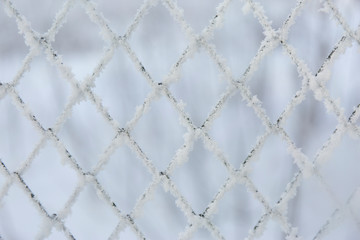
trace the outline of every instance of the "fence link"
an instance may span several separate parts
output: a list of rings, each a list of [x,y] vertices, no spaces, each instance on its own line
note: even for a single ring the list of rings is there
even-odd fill
[[[1,0],[0,93],[0,239],[175,239],[356,239],[360,233],[360,161],[360,109],[359,80],[360,6],[358,1],[309,0],[289,1],[186,1],[162,0],[93,2],[88,0],[42,1]]]

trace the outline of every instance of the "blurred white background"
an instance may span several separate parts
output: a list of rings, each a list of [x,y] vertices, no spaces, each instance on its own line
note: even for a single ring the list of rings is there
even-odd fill
[[[148,11],[128,40],[129,45],[155,82],[162,82],[188,45],[190,40],[161,2]],[[343,205],[355,190],[351,205],[354,212],[338,223],[323,239],[360,239],[360,191],[355,192],[360,183],[360,140],[345,134],[326,162],[319,170],[324,180]],[[137,106],[142,105],[152,88],[121,46],[95,82],[93,90],[100,98],[112,117],[123,127],[133,118]],[[229,84],[208,52],[201,48],[180,67],[180,80],[169,85],[169,89],[176,99],[186,103],[185,109],[194,124],[200,127]],[[44,128],[52,128],[68,102],[72,92],[71,86],[42,52],[31,61],[29,71],[25,72],[15,89]],[[75,5],[68,14],[66,23],[61,27],[52,46],[63,59],[64,64],[71,67],[77,81],[82,81],[92,73],[108,45],[99,34],[100,29],[88,16],[80,0]],[[85,172],[91,171],[116,134],[91,101],[87,100],[76,104],[57,136]],[[164,96],[152,102],[150,110],[143,115],[130,134],[159,171],[165,170],[179,148],[184,144],[183,136],[188,130],[179,122],[179,114]],[[243,1],[233,0],[226,11],[222,26],[215,30],[210,43],[215,45],[217,53],[224,58],[235,80],[240,78],[257,52],[264,37],[263,28],[251,12],[243,13]],[[309,0],[289,32],[288,44],[296,49],[297,56],[305,62],[313,74],[317,72],[336,44],[346,33],[331,13],[320,11],[323,7],[321,1]],[[235,168],[239,168],[266,129],[262,122],[238,92],[229,99],[209,130],[209,134]],[[275,123],[291,99],[301,87],[302,79],[290,58],[279,45],[261,61],[256,72],[246,82],[253,95],[257,95],[271,121]],[[62,164],[61,156],[52,141],[46,142],[22,177],[49,214],[58,214],[74,191],[79,181],[77,174],[68,164]],[[170,177],[197,215],[202,213],[228,177],[228,171],[214,153],[205,148],[202,141],[198,139],[189,155],[189,160],[173,172]],[[151,183],[152,176],[141,161],[126,144],[117,149],[97,176],[98,180],[123,214],[131,213],[137,200]],[[296,146],[312,161],[336,128],[338,121],[334,113],[328,111],[322,102],[315,99],[312,91],[308,91],[305,100],[293,110],[283,127]],[[249,177],[271,206],[275,204],[299,168],[294,164],[286,143],[277,135],[269,135],[256,159],[250,163]],[[41,139],[41,135],[14,102],[10,94],[0,94],[0,159],[11,172],[17,171]],[[288,221],[304,239],[312,239],[333,213],[337,206],[332,197],[323,188],[315,176],[302,181],[295,197],[289,201]],[[216,213],[211,216],[212,222],[226,239],[245,239],[265,212],[265,208],[244,185],[237,184],[220,200]],[[107,239],[113,231],[119,220],[109,206],[100,198],[91,184],[87,184],[72,207],[71,212],[63,221],[76,239]],[[43,218],[29,197],[18,184],[13,184],[0,202],[0,239],[34,239],[43,228]],[[175,203],[176,199],[159,185],[150,201],[146,202],[139,217],[133,221],[148,239],[176,239],[188,224],[187,219]],[[360,45],[354,41],[331,67],[331,76],[326,85],[333,100],[338,98],[347,118],[360,102]],[[7,16],[4,10],[5,1],[0,1],[0,83],[4,85],[13,81],[29,51],[14,19]],[[12,0],[14,7],[29,21],[36,32],[43,34],[51,27],[57,12],[61,9],[65,0]],[[124,35],[132,22],[143,0],[96,0],[97,7],[117,35]],[[178,6],[184,10],[184,18],[197,35],[215,15],[221,0],[177,0]],[[275,30],[280,28],[298,1],[293,0],[259,1]],[[356,0],[337,1],[333,2],[354,31],[360,23],[360,2]],[[279,223],[270,219],[260,239],[286,239]],[[192,239],[212,239],[211,233],[201,228],[192,235]],[[119,235],[120,239],[136,239],[136,234],[128,227]],[[61,230],[54,228],[48,239],[66,239]],[[0,194],[9,178],[0,170]]]

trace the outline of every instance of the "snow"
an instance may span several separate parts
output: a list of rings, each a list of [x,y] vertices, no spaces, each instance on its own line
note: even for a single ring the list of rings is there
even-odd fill
[[[218,53],[213,37],[225,23],[225,14],[228,10],[231,0],[226,0],[200,10],[205,12],[212,10],[214,14],[202,30],[198,31],[185,19],[181,1],[165,0],[148,0],[138,3],[138,10],[135,16],[126,16],[134,20],[120,36],[110,28],[106,15],[98,11],[96,1],[78,0],[67,0],[54,16],[53,25],[44,33],[36,32],[24,13],[20,3],[13,4],[10,0],[3,0],[0,6],[8,16],[0,15],[0,20],[7,17],[14,21],[29,51],[25,57],[16,53],[17,46],[6,40],[0,40],[0,67],[9,65],[3,64],[9,55],[16,55],[22,66],[18,69],[11,69],[11,79],[4,82],[0,79],[0,104],[4,96],[9,96],[16,108],[40,135],[40,141],[33,143],[33,150],[14,171],[10,173],[5,164],[12,159],[2,159],[2,150],[5,146],[14,151],[21,151],[21,146],[11,146],[0,144],[0,175],[4,181],[0,182],[0,213],[5,212],[8,191],[15,186],[20,188],[43,221],[35,239],[48,238],[55,228],[71,239],[74,229],[68,229],[69,218],[85,187],[90,186],[95,188],[95,198],[109,208],[109,215],[116,217],[117,223],[109,238],[116,239],[123,230],[132,232],[126,234],[140,238],[151,237],[158,229],[144,233],[136,221],[142,216],[144,207],[153,199],[158,187],[177,204],[168,215],[174,217],[185,217],[187,224],[179,234],[179,238],[190,239],[200,228],[208,232],[216,239],[223,239],[222,231],[211,220],[224,196],[238,184],[245,186],[247,190],[264,209],[263,216],[248,216],[257,222],[249,232],[248,239],[267,236],[266,228],[273,223],[285,234],[287,240],[301,239],[299,231],[303,226],[295,226],[289,214],[297,206],[290,204],[292,200],[303,201],[298,189],[309,178],[319,179],[324,190],[329,191],[321,176],[321,169],[331,158],[344,136],[348,134],[358,141],[359,135],[358,119],[360,115],[359,106],[349,106],[355,109],[351,116],[346,116],[343,99],[333,99],[328,89],[333,73],[332,69],[340,55],[348,51],[355,42],[359,42],[359,29],[352,29],[340,11],[331,0],[323,0],[321,11],[343,30],[343,36],[333,47],[317,73],[310,71],[312,65],[300,58],[295,47],[288,42],[288,35],[294,25],[299,24],[305,28],[307,24],[297,21],[308,1],[298,0],[279,29],[274,29],[266,9],[257,1],[243,0],[239,14],[252,14],[256,23],[260,23],[262,30],[258,33],[260,45],[244,73],[236,80],[233,75],[234,70],[228,66],[227,59]],[[93,90],[98,77],[102,75],[118,48],[122,48],[135,67],[129,70],[142,74],[143,85],[151,89],[141,102],[123,127],[109,112],[102,100],[103,96]],[[146,15],[158,5],[162,5],[186,37],[186,47],[179,50],[179,57],[170,63],[167,56],[160,56],[172,66],[160,81],[153,79],[154,75],[136,50],[139,43],[150,49],[154,47],[144,39],[135,43],[130,41],[134,32],[142,25]],[[133,131],[142,117],[150,110],[154,102],[161,98],[167,100],[179,116],[177,124],[183,125],[186,129],[183,135],[183,141],[168,161],[167,168],[158,169],[133,137]],[[276,121],[272,122],[263,106],[263,99],[252,92],[249,83],[266,55],[277,47],[281,48],[295,66],[301,81],[301,87],[290,100]],[[254,112],[266,129],[254,144],[246,159],[239,159],[240,167],[229,164],[228,155],[209,132],[229,101],[239,91],[243,100]],[[28,104],[17,88],[35,63],[34,58],[42,54],[49,63],[58,70],[60,78],[71,85],[71,92],[66,98],[66,105],[51,128],[44,127],[36,116],[35,106]],[[113,131],[112,139],[87,172],[79,166],[79,161],[65,145],[59,133],[74,112],[74,106],[87,100]],[[63,164],[67,164],[78,176],[75,188],[62,208],[53,213],[42,205],[43,196],[34,192],[22,176],[33,164],[46,142],[54,144]],[[152,177],[152,181],[133,204],[132,212],[125,212],[113,202],[112,197],[97,180],[97,175],[120,145],[124,144],[130,148]],[[173,95],[170,86],[182,80],[181,71],[183,65],[201,49],[221,73],[215,78],[227,85],[199,127],[195,125],[186,107],[203,108],[198,101],[188,102]],[[183,171],[182,166],[189,161],[189,153],[198,153],[194,146],[194,141],[199,141],[226,169],[228,176],[202,213],[195,213],[190,203],[172,178],[177,171]],[[258,189],[248,174],[258,170],[251,165],[257,158],[269,136],[277,135],[286,143],[291,162],[298,170],[279,197],[279,201],[273,206],[268,202],[266,194]],[[314,156],[307,156],[288,135],[284,126],[295,108],[302,104],[308,93],[313,94],[316,100],[323,104],[329,115],[336,116],[337,126],[327,126],[328,138]],[[76,3],[99,29],[98,33],[104,42],[101,56],[90,55],[97,63],[94,69],[89,69],[85,60],[75,59],[74,55],[62,56],[55,46],[57,34],[67,20],[67,16]],[[342,213],[335,212],[320,228],[316,236],[331,235],[332,229],[336,227]],[[18,123],[6,115],[6,107],[0,114],[0,129],[10,126],[16,132]],[[164,111],[154,120],[164,124],[169,121],[168,112]],[[73,69],[83,65],[85,79],[78,79]],[[191,83],[199,79],[190,79],[188,84],[181,91],[191,94],[194,87]],[[203,181],[193,182],[205,190],[209,188],[210,181]],[[260,85],[258,90],[269,94],[271,85]],[[240,214],[246,212],[246,203],[241,203],[236,211]],[[131,75],[125,73],[114,76],[120,82]],[[83,152],[90,151],[85,141],[78,144]],[[143,137],[145,142],[150,142],[161,136],[156,135]],[[105,127],[95,126],[101,137],[105,137]],[[80,132],[69,123],[68,129],[75,136]],[[155,148],[161,154],[163,149],[169,147],[165,144]],[[212,91],[210,85],[203,84],[203,91]],[[135,183],[128,182],[129,190],[137,187]],[[284,71],[284,80],[294,77]],[[153,51],[142,53],[151,59]],[[1,143],[6,139],[12,136],[0,136]],[[149,28],[144,36],[151,36],[152,32]],[[3,54],[3,46],[12,50]],[[197,68],[199,74],[209,69]],[[159,220],[159,216],[152,216],[153,222]],[[234,55],[242,57],[242,53],[234,51]],[[330,195],[327,200],[331,201],[337,197]],[[171,228],[158,230],[169,233]],[[135,96],[138,90],[129,88]],[[360,74],[356,68],[353,78]],[[0,222],[0,236],[4,228]],[[314,139],[303,139],[311,144]],[[301,127],[296,135],[302,136]],[[272,178],[270,173],[262,179]],[[255,23],[248,22],[249,29]],[[39,81],[45,81],[39,73]],[[112,107],[120,107],[115,101]],[[88,138],[86,134],[77,139]],[[6,66],[1,72],[9,71]],[[43,169],[32,170],[40,173]],[[75,61],[64,62],[69,58]],[[320,113],[312,112],[315,117]],[[345,72],[348,66],[342,66]],[[240,139],[248,136],[236,136]],[[297,36],[304,39],[308,36]],[[74,46],[73,53],[78,51]],[[113,188],[119,187],[114,183]],[[56,201],[56,194],[52,200]],[[327,24],[323,22],[316,25]],[[277,94],[282,94],[280,89]]]

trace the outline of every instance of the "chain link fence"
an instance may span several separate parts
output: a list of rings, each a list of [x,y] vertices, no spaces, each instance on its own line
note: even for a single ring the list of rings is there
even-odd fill
[[[250,0],[198,1],[183,0],[95,1],[82,0],[46,1],[1,0],[0,27],[0,239],[297,239],[357,239],[360,235],[360,125],[360,83],[359,79],[360,5],[358,1],[313,0],[283,1]]]

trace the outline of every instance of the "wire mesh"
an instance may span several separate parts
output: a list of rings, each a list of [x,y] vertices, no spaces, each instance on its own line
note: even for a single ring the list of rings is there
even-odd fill
[[[5,144],[12,144],[10,154],[1,154],[0,211],[0,238],[9,239],[25,234],[37,239],[52,238],[84,239],[101,238],[208,239],[210,234],[213,239],[261,238],[272,239],[335,239],[360,236],[359,203],[359,179],[350,178],[349,191],[337,191],[346,187],[333,185],[359,169],[360,101],[350,102],[351,110],[333,96],[343,84],[341,76],[335,76],[336,85],[328,83],[336,73],[332,70],[344,54],[360,43],[360,28],[352,25],[332,0],[281,2],[287,17],[280,21],[274,16],[267,16],[268,2],[226,0],[215,5],[209,22],[203,28],[199,16],[188,17],[187,13],[201,6],[200,2],[187,5],[171,0],[146,0],[136,6],[132,20],[125,20],[127,27],[120,35],[116,20],[107,20],[107,10],[102,13],[101,6],[87,0],[67,0],[59,8],[51,25],[47,27],[40,25],[38,32],[13,1],[3,0],[1,5],[24,38],[28,51],[23,61],[12,77],[3,76],[0,85],[0,101],[7,101],[17,107],[2,110],[3,121],[13,125],[1,125]],[[291,32],[298,21],[307,21],[308,6],[316,2],[320,6],[323,14],[336,22],[340,33],[338,40],[325,54],[320,63],[315,64],[310,52],[296,50],[298,42],[304,42],[310,36],[292,37]],[[84,35],[99,31],[103,48],[96,53],[97,58],[88,57],[86,47],[95,41],[75,42],[60,33],[69,20],[76,26],[76,14],[86,14],[96,29],[84,26],[69,35]],[[169,39],[152,42],[150,34],[160,34],[159,25],[164,20],[159,17],[155,22],[145,18],[153,13],[168,15],[173,23],[172,42],[184,38],[173,55],[167,46]],[[219,47],[219,42],[226,41],[228,33],[233,34],[242,31],[240,37],[258,43],[253,54],[234,50],[226,44]],[[317,134],[328,120],[321,120],[315,129],[306,130],[314,119],[307,120],[303,110],[304,106],[310,106],[321,115],[331,116],[331,128],[328,134]],[[70,45],[80,53],[82,66],[87,74],[80,74],[72,68],[72,59],[60,53]],[[236,15],[253,16],[257,22],[227,25],[229,11]],[[128,77],[117,74],[109,87],[106,70],[113,62],[115,71],[120,72],[132,68],[137,71]],[[32,130],[25,130],[12,120],[20,112],[20,120]],[[357,96],[356,85],[353,89],[347,88],[344,94]],[[198,57],[208,63],[200,66],[190,61]],[[316,202],[318,207],[308,210],[305,200],[311,203]],[[38,82],[26,79],[26,73],[33,73]],[[33,142],[29,149],[22,149],[21,142]],[[306,221],[315,226],[307,231],[303,230]],[[55,98],[59,105],[47,104],[49,98]],[[151,55],[143,55],[144,50],[155,48]],[[286,60],[266,59],[273,54]],[[311,222],[321,214],[318,225]],[[233,230],[227,227],[231,221],[236,225]],[[152,71],[155,65],[164,74]],[[261,35],[251,35],[257,27]],[[264,62],[270,63],[270,70],[263,67]],[[350,166],[344,172],[340,172],[341,166]],[[165,62],[155,63],[168,54]],[[19,139],[11,140],[12,135],[20,135]],[[176,232],[174,236],[163,233],[168,231]],[[244,56],[240,59],[232,60],[232,56]],[[47,83],[41,79],[46,77],[52,80]],[[316,193],[324,196],[311,199]],[[357,81],[357,76],[351,76],[351,81]],[[222,140],[234,134],[230,141]],[[323,205],[332,211],[322,211]],[[271,182],[273,178],[278,179],[274,186]],[[147,43],[136,43],[139,38]],[[234,196],[233,203],[227,196]],[[193,187],[196,181],[201,187]],[[297,215],[305,215],[300,221]],[[320,143],[311,143],[319,138]],[[334,165],[335,160],[342,161]]]

